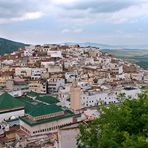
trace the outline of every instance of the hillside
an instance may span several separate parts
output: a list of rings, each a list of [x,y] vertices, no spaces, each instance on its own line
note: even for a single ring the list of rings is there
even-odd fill
[[[0,39],[0,55],[2,55],[6,53],[10,53],[17,50],[18,47],[27,46],[28,44],[21,43],[12,41],[7,39],[1,38]]]
[[[115,48],[119,49],[117,48],[123,48],[123,47],[116,45],[102,44],[95,43],[89,42],[77,42],[79,43],[75,42],[68,42],[63,44],[68,45],[74,45],[78,44],[82,47],[86,47],[90,46],[95,47],[102,49],[117,49]]]
[[[112,54],[118,58],[125,59],[129,61],[130,62],[135,63],[143,68],[148,69],[148,49],[146,45],[138,46],[134,49],[131,45],[131,48],[129,45],[125,46],[119,45],[115,45],[101,44],[88,42],[80,43],[72,42],[63,43],[66,45],[73,45],[78,44],[83,47],[91,46],[100,48],[103,52],[107,52]]]
[[[102,50],[102,51],[110,53],[121,59],[125,59],[129,61],[130,62],[135,63],[143,68],[146,68],[147,70],[148,66],[148,49],[124,49],[120,50],[112,49],[108,50],[110,49],[106,49]]]

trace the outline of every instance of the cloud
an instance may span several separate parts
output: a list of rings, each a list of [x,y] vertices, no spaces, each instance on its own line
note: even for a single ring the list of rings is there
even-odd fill
[[[138,18],[139,17],[148,17],[148,1],[146,0],[41,0],[10,0],[0,0],[0,24],[26,20],[35,19],[39,18],[45,15],[47,16],[51,16],[58,20],[66,21],[68,23],[77,22],[81,24],[90,23],[98,21],[108,21],[114,23],[122,23],[126,22],[130,20],[132,21]]]
[[[69,21],[67,20],[83,23],[88,23],[98,21],[108,21],[114,23],[123,23],[129,21],[129,20],[132,21],[138,18],[139,17],[148,17],[148,1],[146,0],[123,0],[125,1],[117,0],[68,0],[54,0],[52,3],[52,4],[57,12],[54,12],[54,13],[60,20],[64,20]]]
[[[100,13],[104,13],[115,12],[125,8],[127,8],[132,5],[136,3],[132,0],[125,1],[117,0],[98,0],[100,1],[96,0],[86,0],[76,1],[78,0],[69,2],[61,3],[59,2],[61,1],[55,2],[56,5],[65,9],[74,10],[88,10],[88,8],[91,12]]]
[[[148,10],[147,12],[148,8],[148,3],[143,3],[139,5],[132,6],[126,9],[124,9],[116,13],[112,14],[111,13],[108,19],[113,22],[117,23],[128,22],[126,21],[131,21],[131,22],[135,20],[136,21],[139,19],[148,18]]]
[[[83,32],[83,29],[79,28],[72,29],[66,28],[67,29],[63,29],[62,32],[63,33],[79,33]]]
[[[42,16],[43,16],[44,12],[42,9],[43,8],[45,4],[44,3],[40,3],[40,1],[38,0],[24,0],[26,1],[22,0],[0,0],[0,24],[13,22],[16,21],[20,21],[32,19],[36,19]]]
[[[16,17],[18,16],[14,17],[12,17],[8,19],[2,18],[0,18],[0,24],[3,24],[13,22],[21,21],[35,19],[39,18],[44,14],[41,12],[30,12],[28,13],[29,12],[25,13],[19,17],[20,16]]]

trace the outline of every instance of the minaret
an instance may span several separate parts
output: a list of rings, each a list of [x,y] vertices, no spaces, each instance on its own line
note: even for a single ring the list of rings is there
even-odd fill
[[[81,89],[79,85],[78,87],[77,81],[76,83],[76,79],[72,84],[72,85],[70,89],[70,95],[71,105],[71,109],[73,109],[75,111],[81,109],[81,101],[80,97],[81,93]]]

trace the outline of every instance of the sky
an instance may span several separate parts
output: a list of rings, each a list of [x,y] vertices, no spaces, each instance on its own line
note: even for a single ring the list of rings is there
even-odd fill
[[[91,42],[107,44],[115,45],[148,46],[148,0],[10,0],[0,0],[0,37],[22,42],[34,44],[54,43],[73,42]]]

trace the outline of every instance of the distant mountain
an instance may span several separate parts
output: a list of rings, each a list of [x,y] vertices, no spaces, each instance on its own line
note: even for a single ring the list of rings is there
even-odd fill
[[[83,47],[92,46],[93,47],[97,47],[101,49],[148,49],[148,45],[115,45],[103,44],[88,42],[83,42],[85,43],[79,42],[81,43],[77,42],[67,42],[63,44],[68,45],[73,45],[78,44]]]
[[[6,53],[10,53],[17,50],[19,46],[20,47],[29,45],[30,44],[26,44],[18,42],[17,42],[2,38],[0,38],[0,55],[2,55]]]
[[[104,49],[118,49],[125,48],[123,46],[115,45],[101,44],[89,42],[79,43],[72,42],[63,43],[66,45],[73,45],[78,44],[82,47],[86,47],[90,46],[99,48]]]

